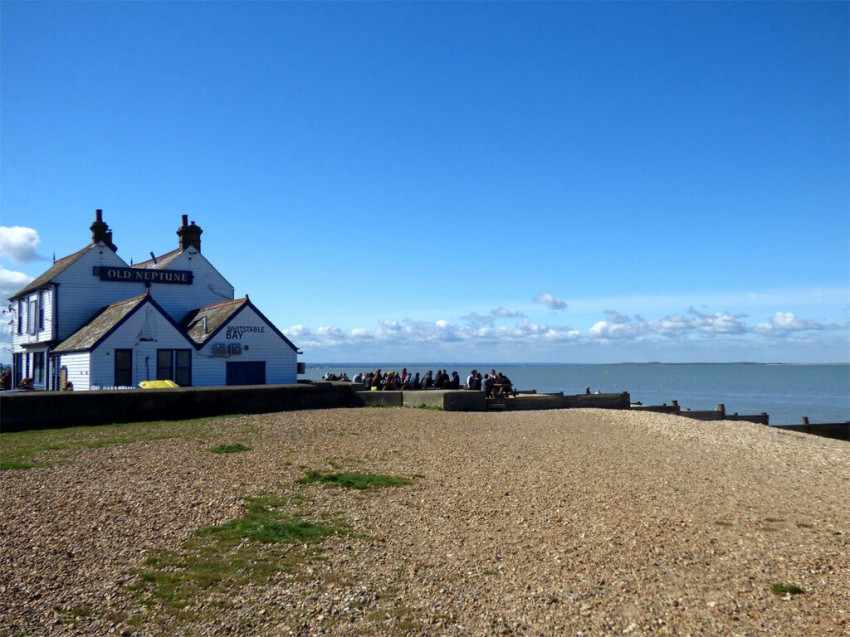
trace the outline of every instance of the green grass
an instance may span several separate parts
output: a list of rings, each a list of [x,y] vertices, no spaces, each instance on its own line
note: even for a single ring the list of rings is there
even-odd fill
[[[172,615],[186,619],[197,619],[197,610],[192,608],[199,598],[214,600],[209,612],[219,612],[228,605],[235,590],[247,584],[261,585],[271,581],[279,572],[293,572],[306,562],[317,558],[322,551],[314,546],[330,537],[346,535],[349,531],[347,525],[337,519],[323,519],[304,507],[305,498],[262,495],[244,499],[245,512],[241,517],[221,525],[201,529],[177,551],[161,551],[147,560],[144,567],[136,572],[136,581],[127,588],[151,609],[163,605]]]
[[[82,449],[97,448],[136,443],[134,442],[182,438],[205,439],[210,436],[207,426],[217,418],[204,418],[184,421],[168,421],[73,427],[58,429],[48,429],[6,433],[0,434],[0,470],[24,469],[65,462],[73,458],[73,452]],[[37,457],[45,452],[55,452],[49,459]]]
[[[213,453],[222,454],[237,453],[247,451],[251,448],[241,443],[236,443],[234,444],[223,444],[209,450]]]
[[[32,463],[24,461],[12,460],[10,455],[3,460],[0,460],[0,471],[11,470],[20,470],[29,469],[36,465]]]
[[[298,480],[299,484],[322,483],[329,485],[362,490],[389,487],[395,487],[410,484],[410,480],[406,478],[386,475],[362,473],[326,473],[319,471],[311,470],[306,472],[305,477]]]
[[[795,595],[802,594],[806,591],[796,585],[776,583],[771,586],[771,592],[776,595],[782,596],[787,594],[790,595]]]

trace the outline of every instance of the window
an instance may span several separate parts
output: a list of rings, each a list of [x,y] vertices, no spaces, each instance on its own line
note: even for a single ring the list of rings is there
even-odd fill
[[[187,349],[180,349],[176,350],[157,350],[157,380],[172,380],[180,386],[191,386],[191,350]]]
[[[157,350],[157,365],[156,380],[173,380],[172,373],[172,350]]]
[[[44,330],[45,324],[45,307],[46,291],[40,291],[38,295],[38,330]]]
[[[17,326],[16,330],[19,335],[23,333],[23,321],[24,305],[22,300],[18,300],[17,305]]]
[[[44,384],[44,374],[45,352],[33,352],[33,384]]]
[[[28,334],[35,334],[37,330],[37,324],[36,320],[38,312],[38,303],[37,299],[32,299],[29,303],[27,321],[27,328]]]
[[[121,387],[129,387],[133,385],[132,374],[132,349],[115,349],[115,374],[114,385]]]
[[[175,374],[174,381],[179,385],[184,387],[191,386],[191,350],[186,349],[184,350],[175,350]]]

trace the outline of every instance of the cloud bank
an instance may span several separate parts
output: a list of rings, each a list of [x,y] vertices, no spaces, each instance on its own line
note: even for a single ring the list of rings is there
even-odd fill
[[[464,359],[464,352],[511,352],[518,360],[533,361],[557,352],[586,351],[591,348],[633,352],[643,345],[649,353],[654,345],[668,351],[708,351],[722,342],[727,349],[730,344],[759,344],[768,350],[781,341],[813,339],[828,332],[846,344],[850,325],[827,324],[799,317],[791,312],[778,311],[763,322],[751,322],[746,314],[701,311],[692,307],[681,313],[671,314],[652,320],[636,315],[630,316],[613,309],[606,310],[603,318],[585,329],[534,321],[520,313],[498,308],[483,315],[475,313],[462,317],[456,322],[446,321],[384,320],[373,329],[361,328],[346,330],[330,326],[314,328],[296,324],[284,332],[302,348],[319,353],[326,351],[341,351],[361,352],[361,357],[378,351],[414,352],[426,360],[436,360],[449,353]]]

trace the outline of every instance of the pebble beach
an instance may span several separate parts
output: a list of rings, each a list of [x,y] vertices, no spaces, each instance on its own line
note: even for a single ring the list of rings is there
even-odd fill
[[[210,419],[197,434],[77,450],[41,452],[47,467],[0,473],[0,636],[37,635],[850,635],[850,443],[739,422],[701,422],[664,414],[582,409],[529,412],[473,413],[364,408],[290,412]],[[244,513],[244,498],[274,493],[314,520],[333,520],[346,531],[327,536],[315,545],[273,549],[300,553],[293,565],[220,588],[203,589],[176,612],[138,583],[153,556],[181,553],[199,530],[226,524]],[[309,470],[359,472],[408,478],[409,485],[363,491],[296,482]],[[212,454],[213,446],[236,443],[248,448],[241,453]]]

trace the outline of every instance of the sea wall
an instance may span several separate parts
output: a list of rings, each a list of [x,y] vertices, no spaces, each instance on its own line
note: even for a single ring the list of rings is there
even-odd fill
[[[206,387],[173,389],[49,392],[41,391],[0,393],[0,428],[3,432],[125,422],[186,419],[228,414],[273,412],[287,410],[347,407],[351,404],[351,385],[346,383],[298,383],[300,384],[227,387]]]
[[[811,424],[807,423],[795,425],[778,425],[774,428],[786,431],[791,431],[800,432],[823,437],[841,440],[850,441],[850,422],[843,422],[839,423],[823,423]]]

